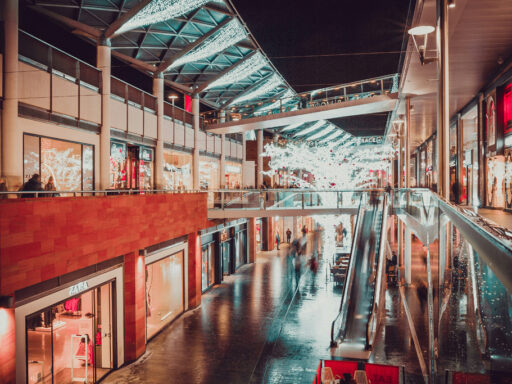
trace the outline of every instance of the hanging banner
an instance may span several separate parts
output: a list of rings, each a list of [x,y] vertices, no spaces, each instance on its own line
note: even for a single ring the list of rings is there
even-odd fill
[[[191,97],[189,95],[185,95],[184,97],[185,105],[185,110],[188,112],[192,112],[191,109],[192,108],[191,101]]]

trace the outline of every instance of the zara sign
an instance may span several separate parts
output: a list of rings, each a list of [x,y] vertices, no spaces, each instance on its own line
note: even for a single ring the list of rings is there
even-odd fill
[[[69,288],[69,296],[73,296],[85,291],[89,288],[88,284],[85,280],[84,282],[80,282],[74,285]]]

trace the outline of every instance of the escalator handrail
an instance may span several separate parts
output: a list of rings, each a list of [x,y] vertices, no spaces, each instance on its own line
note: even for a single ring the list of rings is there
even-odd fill
[[[383,268],[386,251],[385,244],[387,240],[387,216],[388,206],[387,193],[384,197],[382,212],[382,221],[378,253],[378,262],[377,266],[375,287],[373,292],[372,305],[372,309],[368,318],[366,334],[366,346],[372,346],[375,337],[375,333],[371,331],[371,325],[375,316],[378,316],[381,309],[381,291],[383,286],[384,272],[384,268]]]
[[[346,324],[346,320],[348,309],[348,297],[349,299],[354,277],[354,258],[353,256],[357,246],[359,238],[361,235],[362,219],[362,215],[366,211],[363,207],[363,193],[360,196],[360,203],[355,228],[354,235],[352,242],[349,265],[343,288],[342,298],[339,313],[332,323],[331,330],[331,342],[338,338],[341,331],[341,326],[340,331],[335,338],[335,329],[336,323]]]

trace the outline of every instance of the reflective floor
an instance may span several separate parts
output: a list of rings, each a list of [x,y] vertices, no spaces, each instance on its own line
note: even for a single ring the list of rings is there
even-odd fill
[[[110,383],[312,383],[319,359],[330,359],[330,328],[340,306],[342,287],[335,285],[329,274],[328,261],[322,259],[317,274],[312,274],[303,261],[300,279],[296,278],[294,267],[286,255],[286,243],[279,251],[261,253],[254,264],[243,266],[234,275],[227,277],[224,283],[215,287],[203,295],[201,307],[186,313],[165,329],[148,344],[146,353],[139,361],[111,374],[104,382]],[[406,366],[406,383],[423,383],[420,368],[399,294],[395,287],[386,292],[386,317],[369,362]],[[457,323],[456,332],[444,335],[445,341],[439,350],[443,363],[441,369],[454,369],[480,371],[482,367],[478,357],[472,354],[472,340],[468,332],[463,334],[466,324],[463,311],[450,310],[446,321]],[[427,340],[427,314],[421,308],[413,285],[405,293],[416,327],[424,358],[428,367]],[[412,278],[425,278],[426,270],[423,261],[423,249],[419,241],[413,241]],[[455,308],[463,300],[463,296],[454,296],[448,305]],[[433,251],[433,266],[437,264],[435,251]]]

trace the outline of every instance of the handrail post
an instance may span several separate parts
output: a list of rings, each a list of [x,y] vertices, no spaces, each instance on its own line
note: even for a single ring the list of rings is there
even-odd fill
[[[224,200],[225,202],[224,198],[225,199],[224,195],[224,191],[221,191],[221,209],[224,210]]]
[[[305,207],[304,204],[304,192],[301,193],[302,205],[302,206],[303,211]]]

